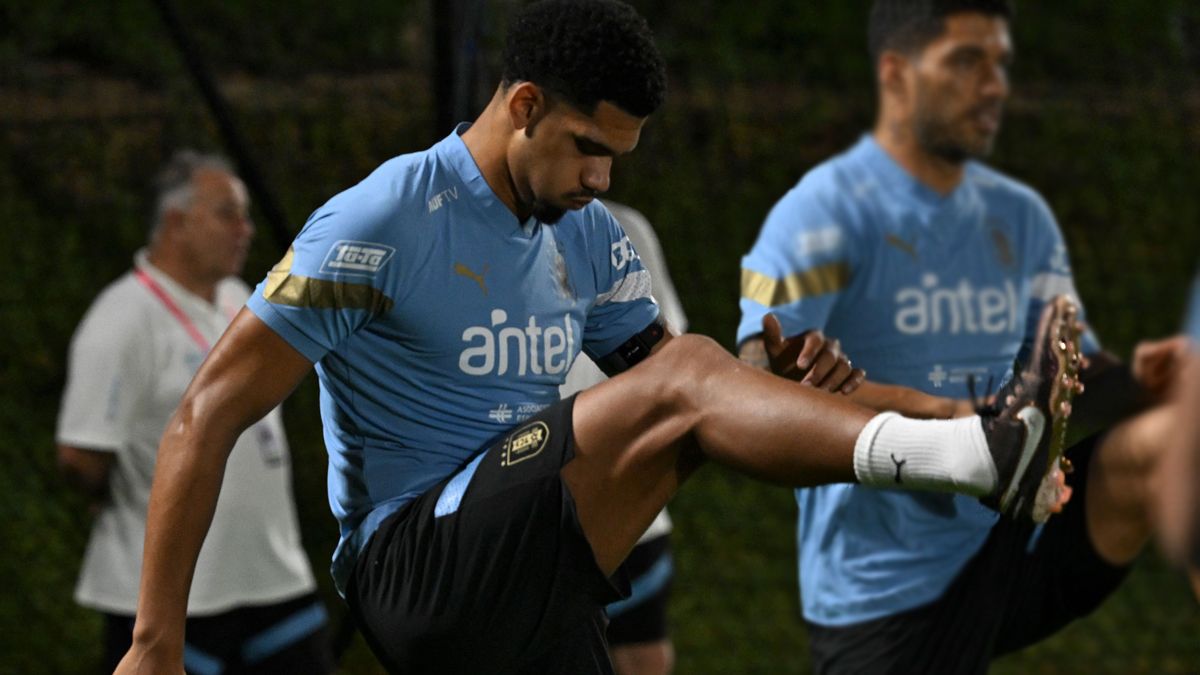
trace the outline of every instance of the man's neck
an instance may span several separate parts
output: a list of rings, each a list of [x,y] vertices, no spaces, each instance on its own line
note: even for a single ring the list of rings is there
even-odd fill
[[[498,93],[478,118],[462,135],[462,139],[485,181],[500,201],[512,212],[519,222],[524,222],[531,214],[531,208],[521,206],[508,164],[508,141],[512,132],[503,109],[504,99]]]
[[[890,123],[880,120],[873,133],[875,140],[892,159],[919,182],[942,196],[948,195],[961,183],[965,170],[965,163],[955,162],[933,155],[922,148],[908,125]]]
[[[190,292],[211,304],[215,304],[216,282],[212,282],[202,279],[191,271],[187,261],[180,255],[173,255],[164,247],[158,247],[152,246],[147,253],[147,259],[150,264]]]

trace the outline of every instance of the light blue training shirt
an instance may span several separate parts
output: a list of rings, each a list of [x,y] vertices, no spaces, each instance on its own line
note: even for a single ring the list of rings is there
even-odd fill
[[[962,183],[944,198],[917,181],[889,157],[871,136],[866,136],[851,149],[813,169],[772,208],[750,253],[742,259],[742,316],[737,335],[738,343],[762,331],[762,318],[768,311],[778,316],[786,336],[817,328],[840,340],[845,353],[876,382],[902,385],[947,398],[968,399],[968,379],[974,377],[981,397],[1008,377],[1015,356],[1031,341],[1044,301],[1063,292],[1077,298],[1061,233],[1047,205],[1034,190],[980,164],[969,162]],[[804,617],[820,625],[843,626],[911,609],[936,599],[983,543],[998,516],[973,498],[946,494],[896,491],[843,484],[797,490],[800,585]],[[1099,348],[1091,335],[1084,338],[1087,353]]]
[[[605,356],[658,317],[649,276],[619,225],[598,202],[566,215],[555,225],[518,221],[487,184],[460,136],[465,124],[430,149],[388,160],[359,184],[333,197],[311,215],[286,255],[257,287],[247,306],[316,366],[320,387],[320,408],[329,460],[328,493],[342,535],[331,568],[339,589],[343,589],[357,554],[382,520],[464,465],[494,437],[559,400],[558,388],[581,349],[592,357]]]
[[[1191,338],[1195,345],[1200,345],[1200,276],[1198,276],[1192,286],[1191,299],[1187,317],[1185,331]]]

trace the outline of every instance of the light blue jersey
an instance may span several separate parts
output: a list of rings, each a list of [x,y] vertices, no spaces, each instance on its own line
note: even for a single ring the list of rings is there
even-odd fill
[[[259,285],[247,306],[315,365],[320,384],[320,406],[329,458],[328,491],[342,536],[332,562],[334,578],[342,589],[357,554],[382,520],[462,466],[492,438],[558,400],[558,388],[581,349],[593,357],[604,356],[652,322],[659,312],[650,295],[650,278],[617,223],[598,202],[566,215],[556,226],[544,226],[533,219],[521,224],[492,192],[461,139],[465,125],[429,150],[389,160],[359,184],[336,196],[312,214],[285,257]]]
[[[1191,299],[1187,317],[1185,331],[1190,337],[1194,345],[1200,346],[1200,276],[1198,276],[1192,287]]]
[[[980,164],[968,163],[963,183],[945,198],[917,182],[867,136],[845,153],[815,168],[771,210],[755,245],[742,262],[742,313],[738,343],[762,331],[762,317],[769,311],[777,315],[787,335],[817,328],[840,340],[844,350],[872,381],[902,385],[943,397],[968,399],[968,378],[975,378],[981,396],[1005,379],[1018,352],[1031,341],[1044,301],[1058,294],[1076,295],[1062,236],[1048,207],[1033,190]],[[837,626],[861,622],[913,608],[936,599],[987,537],[998,516],[971,497],[874,489],[845,484],[796,491],[800,512],[798,530],[802,604],[805,617],[818,624]],[[1084,351],[1096,351],[1095,339],[1089,336]]]

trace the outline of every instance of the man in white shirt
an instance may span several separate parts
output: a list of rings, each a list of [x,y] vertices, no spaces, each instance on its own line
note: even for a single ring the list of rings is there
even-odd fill
[[[160,173],[155,214],[147,248],[136,253],[133,269],[104,289],[90,307],[74,335],[56,437],[59,466],[69,481],[95,499],[96,515],[75,593],[76,601],[105,615],[106,665],[111,672],[129,646],[138,593],[146,515],[159,438],[200,363],[249,295],[249,288],[235,276],[241,271],[253,232],[246,189],[222,158],[181,150]],[[190,673],[253,672],[325,673],[332,670],[324,607],[314,594],[315,582],[300,539],[291,489],[290,458],[278,407],[240,436],[232,454],[210,532],[202,550],[188,601],[186,668]]]

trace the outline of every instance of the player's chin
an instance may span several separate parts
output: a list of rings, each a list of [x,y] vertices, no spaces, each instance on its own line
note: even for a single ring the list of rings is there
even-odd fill
[[[988,130],[975,130],[962,140],[961,147],[964,154],[971,158],[978,159],[984,159],[990,156],[993,150],[998,131],[998,129],[994,131]]]
[[[567,207],[543,201],[535,201],[532,214],[541,223],[553,225],[562,219],[568,210],[572,210]]]
[[[588,196],[577,196],[573,197],[569,197],[567,201],[568,207],[571,210],[579,210],[584,208],[594,201],[594,197]]]

